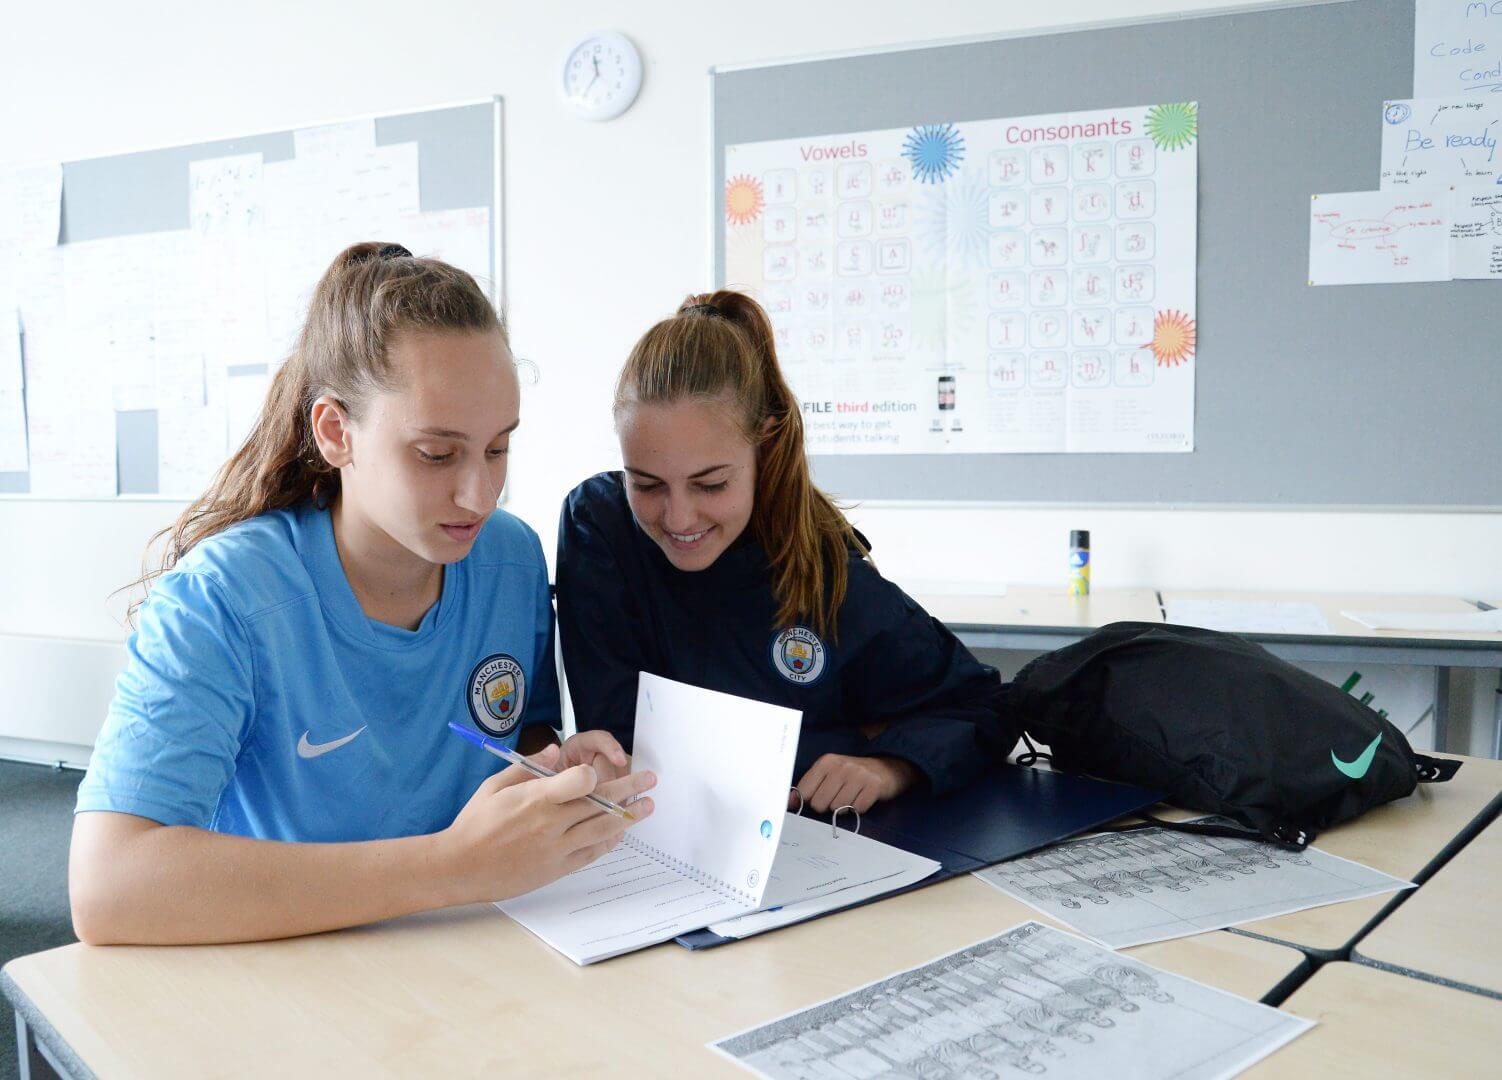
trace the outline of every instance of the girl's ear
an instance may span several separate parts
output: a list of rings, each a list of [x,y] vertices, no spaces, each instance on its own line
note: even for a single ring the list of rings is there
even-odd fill
[[[348,416],[342,404],[333,396],[325,394],[319,397],[310,408],[310,423],[314,439],[321,454],[330,466],[337,469],[350,464],[353,456],[350,426]]]

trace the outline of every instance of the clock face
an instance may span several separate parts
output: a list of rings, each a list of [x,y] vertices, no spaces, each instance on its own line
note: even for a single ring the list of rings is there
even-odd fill
[[[563,93],[570,106],[582,116],[602,120],[618,116],[630,106],[640,89],[642,70],[640,58],[634,46],[623,34],[603,33],[589,36],[576,45],[566,59],[563,74]]]

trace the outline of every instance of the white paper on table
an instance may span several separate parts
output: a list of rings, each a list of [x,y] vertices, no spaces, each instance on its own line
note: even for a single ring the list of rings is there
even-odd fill
[[[800,921],[872,897],[879,896],[931,876],[940,869],[942,864],[845,829],[835,833],[829,823],[788,813],[785,818],[779,846],[762,901],[761,911],[710,924],[709,929],[724,937],[742,938]]]
[[[1187,834],[1159,827],[1128,832],[1106,833],[1055,845],[1042,851],[974,872],[983,882],[1115,949],[1196,934],[1330,904],[1411,888],[1414,884],[1312,847],[1298,853],[1257,841]],[[1235,825],[1221,817],[1195,820]]]
[[[375,148],[375,126],[373,117],[295,130],[293,134],[294,152],[298,159],[320,156],[336,156],[362,153]]]
[[[1470,97],[1398,100],[1383,103],[1380,188],[1413,187],[1428,190],[1496,183],[1502,176],[1502,162],[1497,153],[1498,140],[1502,137],[1502,94]]]
[[[0,473],[25,471],[27,467],[27,453],[24,396],[24,372],[22,358],[19,314],[14,308],[0,309]]]
[[[1029,921],[993,937],[709,1044],[711,1048],[755,1073],[776,1080],[851,1076],[997,1076],[1019,1072],[1044,1073],[1053,1080],[1109,1076],[1116,1080],[1204,1080],[1233,1076],[1313,1027],[1312,1022],[1146,964],[1067,933]]]
[[[59,234],[62,185],[62,171],[60,162],[20,166],[0,166],[0,246],[13,245],[19,250],[56,247]]]
[[[1494,609],[1484,611],[1453,613],[1383,612],[1342,611],[1341,615],[1374,630],[1448,631],[1468,633],[1502,632],[1502,610]]]
[[[1311,197],[1310,221],[1309,284],[1314,286],[1451,280],[1450,235],[1453,200],[1449,189],[1431,192],[1400,188],[1385,191],[1318,194]]]
[[[1329,634],[1331,628],[1317,604],[1303,602],[1240,601],[1188,598],[1170,599],[1164,603],[1166,622],[1232,633],[1300,634]]]
[[[1418,97],[1458,95],[1482,95],[1502,90],[1502,12],[1494,0],[1415,0],[1413,96]]]
[[[1451,257],[1453,277],[1457,279],[1492,278],[1502,277],[1502,187],[1494,186],[1477,188],[1457,188],[1454,193]]]
[[[622,843],[605,857],[536,891],[495,905],[548,944],[581,965],[650,945],[760,907],[783,827],[801,718],[797,711],[695,687],[642,672],[639,677],[632,768],[657,774],[653,815],[628,830]]]
[[[263,219],[263,154],[256,153],[192,161],[189,165],[189,218],[192,231],[198,234],[225,232],[244,233],[260,227]]]

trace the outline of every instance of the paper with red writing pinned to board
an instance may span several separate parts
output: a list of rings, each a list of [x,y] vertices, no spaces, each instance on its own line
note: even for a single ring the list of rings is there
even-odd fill
[[[1450,237],[1452,214],[1452,193],[1448,188],[1432,192],[1407,189],[1313,195],[1311,199],[1309,285],[1336,285],[1405,282],[1446,281],[1451,279]]]

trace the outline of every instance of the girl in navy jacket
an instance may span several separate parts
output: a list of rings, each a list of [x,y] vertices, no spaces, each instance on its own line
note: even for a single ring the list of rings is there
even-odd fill
[[[567,497],[561,513],[557,569],[559,624],[567,677],[579,731],[604,728],[631,750],[637,676],[642,671],[804,712],[796,769],[798,793],[814,811],[850,805],[861,811],[918,785],[941,793],[962,786],[1009,750],[1017,729],[1000,711],[998,672],[982,664],[942,625],[878,572],[869,559],[869,546],[829,497],[813,485],[805,453],[800,409],[777,364],[770,321],[758,303],[742,293],[726,290],[687,299],[676,314],[652,327],[634,348],[618,380],[614,409],[625,469],[587,479]],[[602,758],[594,763],[604,776],[615,770]]]

